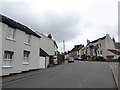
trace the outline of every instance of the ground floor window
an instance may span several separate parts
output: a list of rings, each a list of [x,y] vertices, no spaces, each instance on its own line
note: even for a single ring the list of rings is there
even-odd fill
[[[4,55],[2,65],[4,67],[11,67],[11,65],[13,57],[14,52],[8,51],[4,51]]]
[[[23,64],[29,64],[29,59],[30,51],[28,51],[24,50],[23,55]]]

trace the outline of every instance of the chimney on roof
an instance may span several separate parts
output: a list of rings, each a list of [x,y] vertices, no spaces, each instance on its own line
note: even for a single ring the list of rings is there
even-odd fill
[[[48,34],[48,38],[52,39],[52,35],[50,34]]]
[[[105,35],[109,37],[109,34],[107,34]]]
[[[87,44],[91,41],[87,39]]]
[[[111,39],[114,41],[112,42],[115,42],[115,38]]]

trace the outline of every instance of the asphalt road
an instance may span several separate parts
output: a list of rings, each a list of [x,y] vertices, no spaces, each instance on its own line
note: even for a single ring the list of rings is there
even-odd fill
[[[84,61],[86,62],[81,61],[77,61],[74,63],[66,63],[62,65],[59,65],[55,67],[48,69],[42,71],[44,72],[41,72],[33,76],[11,82],[8,83],[3,85],[3,88],[116,88],[116,86],[112,72],[110,66],[108,64],[97,62],[90,62]]]
[[[120,62],[104,62],[107,64],[111,66],[113,66],[118,67],[120,64]]]

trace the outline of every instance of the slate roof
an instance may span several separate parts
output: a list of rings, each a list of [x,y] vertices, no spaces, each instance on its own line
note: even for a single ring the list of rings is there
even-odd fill
[[[58,46],[56,42],[56,41],[51,38],[51,39],[42,33],[40,33],[36,31],[36,34],[40,35],[41,37],[43,36],[51,40],[54,42],[54,46],[55,44],[58,49]],[[41,35],[42,35],[42,36],[41,36]]]
[[[98,42],[99,40],[103,40],[107,37],[105,36],[103,37],[102,37],[90,42],[87,44]]]
[[[22,31],[23,31],[28,34],[33,35],[39,38],[42,38],[38,35],[32,30],[26,26],[19,23],[7,17],[0,14],[0,22],[4,23],[11,27],[16,29],[16,28]]]
[[[117,55],[120,55],[120,51],[115,50],[111,49],[106,49],[109,51]]]
[[[78,51],[83,47],[85,46],[83,45],[75,45],[73,49],[72,48],[71,52],[74,51]]]

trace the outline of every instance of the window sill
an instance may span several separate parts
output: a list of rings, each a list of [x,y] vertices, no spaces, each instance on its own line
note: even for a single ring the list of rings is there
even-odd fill
[[[25,65],[29,65],[29,63],[24,62],[21,64]]]
[[[25,45],[31,46],[31,44],[27,43],[24,42]]]
[[[12,41],[16,42],[15,39],[13,39],[6,37],[6,39]]]
[[[2,68],[12,68],[12,66],[2,66]]]

